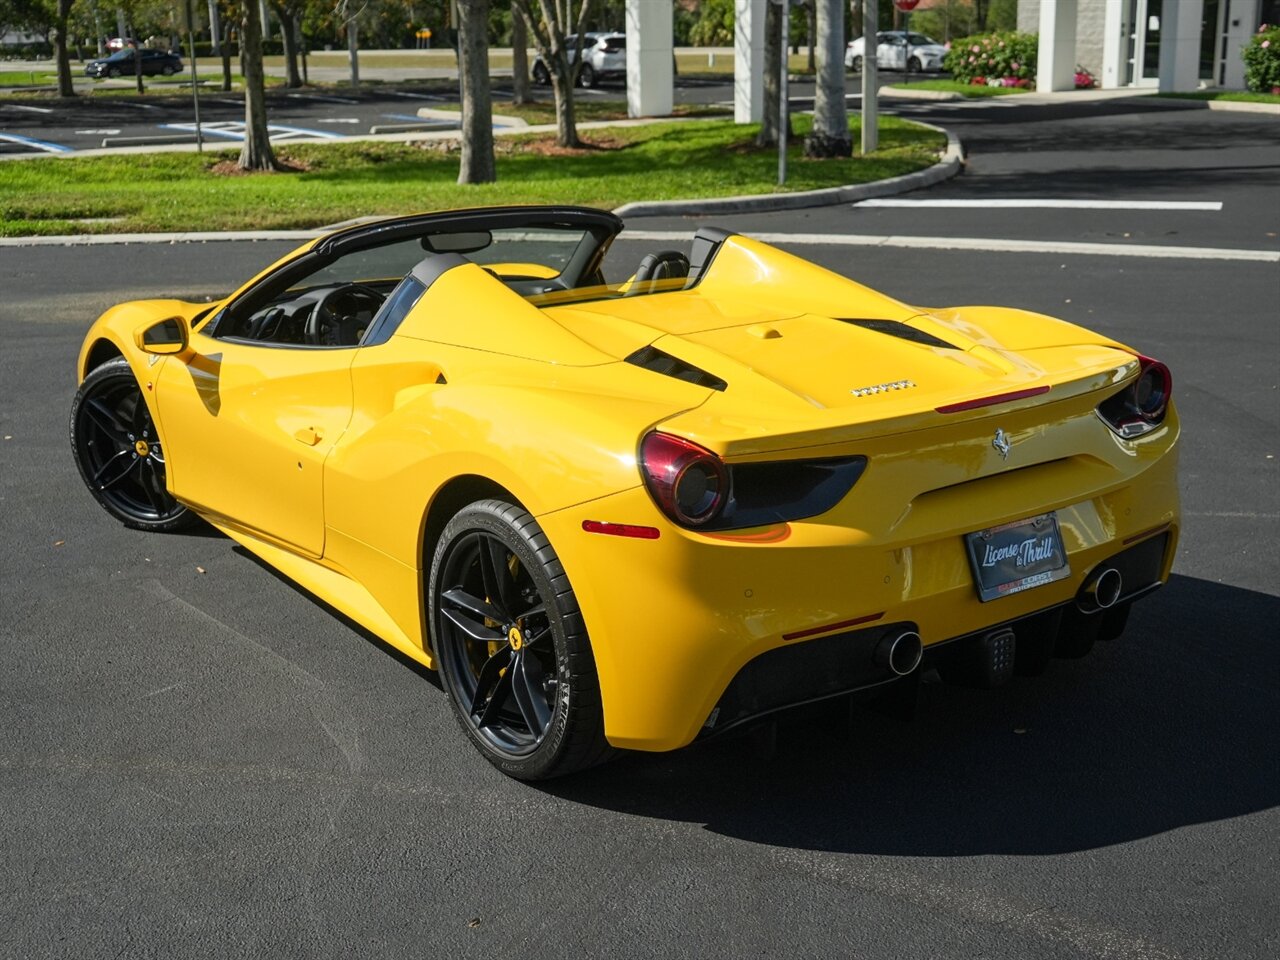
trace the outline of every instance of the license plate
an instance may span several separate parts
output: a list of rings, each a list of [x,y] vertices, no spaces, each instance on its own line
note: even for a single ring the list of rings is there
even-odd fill
[[[1071,575],[1055,514],[1048,513],[1039,516],[968,534],[965,540],[980,599],[985,602],[1057,581]]]

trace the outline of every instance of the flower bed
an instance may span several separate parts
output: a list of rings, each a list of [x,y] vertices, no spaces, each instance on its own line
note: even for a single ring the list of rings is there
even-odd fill
[[[1248,89],[1256,92],[1280,94],[1280,25],[1262,24],[1249,45],[1243,49],[1242,55],[1245,65],[1245,78]]]
[[[1002,32],[963,38],[954,41],[944,61],[944,68],[950,72],[955,80],[967,84],[1026,87],[1034,83],[1038,49],[1038,35],[1012,32]]]

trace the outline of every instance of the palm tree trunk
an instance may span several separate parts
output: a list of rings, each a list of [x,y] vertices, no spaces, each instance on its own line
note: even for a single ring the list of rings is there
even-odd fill
[[[492,119],[487,32],[490,0],[458,0],[460,11],[458,52],[460,65],[462,151],[458,183],[463,184],[492,182],[496,180]]]
[[[283,4],[273,2],[272,6],[281,24],[281,35],[286,71],[286,87],[293,89],[302,86],[302,80],[299,73],[298,65],[297,14]]]
[[[54,41],[59,93],[61,97],[70,97],[75,95],[71,74],[67,44],[67,26],[72,4],[71,0],[58,0],[55,13],[56,17],[54,35]]]
[[[817,82],[812,132],[805,142],[806,156],[821,158],[852,156],[852,149],[845,99],[845,79],[843,59],[844,45],[843,17],[845,0],[817,0]]]
[[[529,67],[527,50],[528,46],[527,28],[523,17],[513,8],[512,25],[513,85],[513,105],[526,105],[531,98]]]
[[[358,37],[359,28],[357,21],[354,17],[346,21],[346,25],[350,71],[350,81],[352,87],[358,87],[360,82],[359,77],[359,60]]]
[[[261,26],[259,4],[252,0],[242,3],[240,43],[245,85],[245,138],[238,164],[242,170],[273,170],[277,167],[270,141],[265,104]]]

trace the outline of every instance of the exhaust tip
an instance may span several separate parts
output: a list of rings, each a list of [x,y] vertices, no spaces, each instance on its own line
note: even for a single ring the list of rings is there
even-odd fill
[[[914,671],[920,663],[924,646],[918,633],[908,630],[898,634],[885,637],[876,647],[874,658],[877,665],[888,668],[897,676],[904,676]]]
[[[1120,598],[1123,588],[1123,581],[1120,572],[1114,568],[1106,568],[1100,572],[1087,583],[1084,589],[1082,597],[1086,609],[1104,610],[1113,606]]]

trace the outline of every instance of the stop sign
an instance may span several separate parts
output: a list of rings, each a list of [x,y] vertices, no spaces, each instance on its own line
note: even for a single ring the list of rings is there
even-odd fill
[[[914,10],[918,5],[921,0],[893,0],[894,7],[901,12],[908,13]]]

